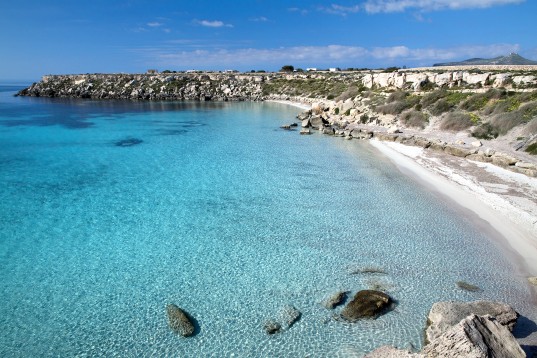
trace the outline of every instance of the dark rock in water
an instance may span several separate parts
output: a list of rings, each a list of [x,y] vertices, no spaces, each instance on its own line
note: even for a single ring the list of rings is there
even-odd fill
[[[290,328],[295,322],[299,320],[301,316],[301,312],[294,307],[290,305],[287,305],[280,310],[279,315],[281,321],[286,329]]]
[[[133,146],[139,144],[140,144],[144,141],[143,140],[136,138],[129,138],[125,139],[115,142],[115,145],[121,147],[126,147]]]
[[[385,310],[393,300],[388,295],[380,291],[370,290],[363,290],[358,292],[357,292],[352,301],[349,302],[341,312],[341,316],[345,319],[352,322],[362,318],[375,318]]]
[[[348,291],[339,291],[334,294],[324,301],[323,304],[327,309],[334,309],[335,307],[340,305],[344,303],[347,298]]]
[[[279,127],[286,130],[293,130],[292,126],[293,128],[294,126],[290,124],[285,124],[287,125],[283,125]]]
[[[272,320],[270,320],[266,322],[264,326],[265,331],[269,334],[273,334],[277,333],[281,331],[281,324]]]
[[[456,283],[458,287],[464,290],[472,292],[478,292],[482,290],[477,286],[471,284],[464,281],[459,281]]]
[[[174,332],[186,337],[190,336],[194,334],[195,328],[193,323],[186,312],[174,304],[168,304],[166,308],[168,318],[169,326]]]
[[[292,123],[288,126],[293,127],[297,127],[298,125],[296,122],[294,123]]]

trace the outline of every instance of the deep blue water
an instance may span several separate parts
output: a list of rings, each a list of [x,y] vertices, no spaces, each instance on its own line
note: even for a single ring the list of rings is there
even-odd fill
[[[427,311],[438,300],[496,299],[512,304],[523,314],[528,312],[529,291],[496,246],[464,217],[409,179],[365,142],[347,141],[320,135],[305,136],[278,129],[299,113],[296,108],[274,103],[133,102],[61,100],[11,97],[15,88],[0,87],[0,326],[0,357],[54,356],[187,356],[312,356],[356,356],[385,344],[421,346]],[[384,289],[399,302],[395,310],[379,318],[351,324],[337,320],[319,302],[338,290],[356,291],[374,287]],[[172,302],[188,311],[199,322],[199,334],[186,340],[172,333],[167,324],[165,305]],[[302,318],[287,331],[274,336],[267,336],[262,325],[288,303],[302,311]],[[461,280],[480,286],[484,291],[472,293],[457,289],[455,282]],[[387,274],[354,274],[365,267],[381,268]]]

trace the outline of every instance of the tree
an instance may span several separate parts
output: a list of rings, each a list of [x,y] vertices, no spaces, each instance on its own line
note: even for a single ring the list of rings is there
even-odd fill
[[[280,72],[293,72],[294,70],[294,66],[290,65],[284,65],[280,70]]]

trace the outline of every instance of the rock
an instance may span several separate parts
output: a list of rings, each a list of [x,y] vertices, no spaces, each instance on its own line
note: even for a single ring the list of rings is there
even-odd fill
[[[289,124],[285,125],[280,126],[280,128],[287,130],[292,130],[292,126]]]
[[[454,143],[460,145],[465,145],[466,143],[462,140],[458,140]]]
[[[519,161],[517,159],[501,153],[495,153],[492,157],[492,163],[499,166],[506,167],[514,165]]]
[[[307,118],[303,120],[302,119],[301,125],[303,128],[307,128],[310,127],[310,120],[311,119]]]
[[[139,144],[140,144],[144,141],[143,140],[136,138],[128,138],[126,139],[120,140],[116,142],[115,143],[116,146],[122,147],[126,147],[133,146]]]
[[[520,358],[527,357],[509,330],[494,318],[490,316],[484,316],[471,315],[459,322],[429,344],[424,347],[423,352],[426,357],[454,357],[477,358],[499,357],[512,358]]]
[[[480,147],[482,146],[482,142],[478,140],[479,141],[475,141],[470,144],[474,147]]]
[[[450,145],[446,145],[444,149],[444,152],[451,155],[464,158],[465,157],[472,154],[475,154],[475,150],[470,150],[456,146]]]
[[[520,162],[515,163],[515,166],[521,168],[526,169],[530,169],[534,170],[537,169],[537,166],[533,164],[525,162],[520,161]]]
[[[322,133],[328,135],[334,135],[335,132],[333,128],[331,127],[323,127],[322,129]]]
[[[398,135],[396,134],[390,134],[383,132],[378,132],[374,133],[374,135],[376,138],[382,141],[389,141],[394,142],[398,137]]]
[[[287,305],[281,309],[278,315],[280,321],[282,326],[286,329],[289,329],[293,324],[299,320],[301,316],[301,312],[294,307],[295,306]]]
[[[421,137],[415,137],[414,140],[415,145],[420,147],[425,148],[425,149],[430,147],[431,143],[428,139]]]
[[[385,310],[389,306],[392,301],[390,297],[386,294],[384,292],[372,290],[363,290],[358,292],[357,292],[352,301],[349,302],[341,312],[341,316],[345,319],[352,322],[362,318],[375,318]]]
[[[300,130],[300,134],[303,135],[308,135],[312,134],[310,130],[308,128],[304,128]]]
[[[395,127],[390,127],[387,131],[388,134],[402,133],[402,132],[399,128]]]
[[[320,116],[314,116],[310,118],[309,123],[310,121],[310,126],[315,129],[320,129],[324,126],[325,122],[327,125],[327,122]]]
[[[482,290],[477,286],[471,284],[464,281],[460,281],[456,282],[457,287],[470,292],[478,292]]]
[[[340,305],[344,303],[347,297],[348,292],[346,291],[341,291],[337,292],[332,295],[321,304],[328,309],[334,309],[335,307]]]
[[[264,325],[265,332],[272,335],[281,331],[281,324],[272,320],[268,320]]]
[[[413,353],[407,350],[403,350],[399,349],[389,346],[382,346],[369,353],[364,356],[364,358],[425,358],[424,354],[418,353]]]
[[[186,337],[193,335],[195,330],[194,325],[187,313],[180,308],[174,304],[167,304],[166,310],[168,318],[168,322],[170,327],[174,332]]]
[[[458,302],[448,301],[450,302],[438,302],[433,305],[428,315],[428,321],[430,324],[426,330],[426,337],[429,343],[466,317],[472,314],[481,315],[490,315],[496,318],[499,323],[506,326],[510,330],[512,330],[518,318],[518,314],[514,309],[507,305],[502,303],[490,301]]]
[[[492,159],[491,158],[486,156],[483,154],[477,153],[479,154],[473,154],[466,156],[466,159],[469,160],[482,162],[491,163],[492,161]]]
[[[535,286],[537,286],[537,277],[529,277],[528,280],[530,283],[531,284]]]

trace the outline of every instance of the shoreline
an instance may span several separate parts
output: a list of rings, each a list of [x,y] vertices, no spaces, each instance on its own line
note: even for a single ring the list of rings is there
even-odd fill
[[[461,207],[475,214],[475,219],[480,219],[481,223],[473,222],[481,227],[484,221],[498,235],[490,235],[493,241],[500,245],[507,257],[517,269],[519,274],[526,278],[537,275],[537,240],[532,222],[537,222],[537,218],[527,213],[526,217],[521,217],[516,223],[512,217],[525,212],[502,199],[504,198],[488,191],[480,183],[470,180],[470,175],[463,170],[456,172],[445,163],[426,155],[422,148],[406,146],[400,143],[384,142],[372,139],[369,143],[389,159],[406,175],[432,189]],[[533,184],[537,190],[537,179],[529,178]],[[504,171],[510,174],[506,169],[496,168],[497,171]],[[536,293],[534,288],[534,298]]]
[[[529,177],[523,174],[513,172],[489,163],[473,162],[467,159],[444,155],[423,150],[423,148],[390,141],[384,141],[374,138],[368,142],[397,166],[401,172],[425,187],[432,190],[473,215],[472,221],[478,228],[488,231],[493,242],[501,247],[502,251],[517,270],[518,274],[525,279],[537,305],[537,288],[531,285],[527,279],[537,275],[537,216],[537,205],[533,202],[510,202],[507,198],[511,192],[509,185],[524,183],[526,190],[532,190],[537,198],[537,178]],[[311,109],[311,105],[287,100],[269,100],[273,102],[285,104],[305,110]],[[478,168],[472,173],[464,168],[469,163]],[[484,182],[493,181],[492,177],[498,181],[485,187]],[[521,195],[526,193],[515,193]]]

